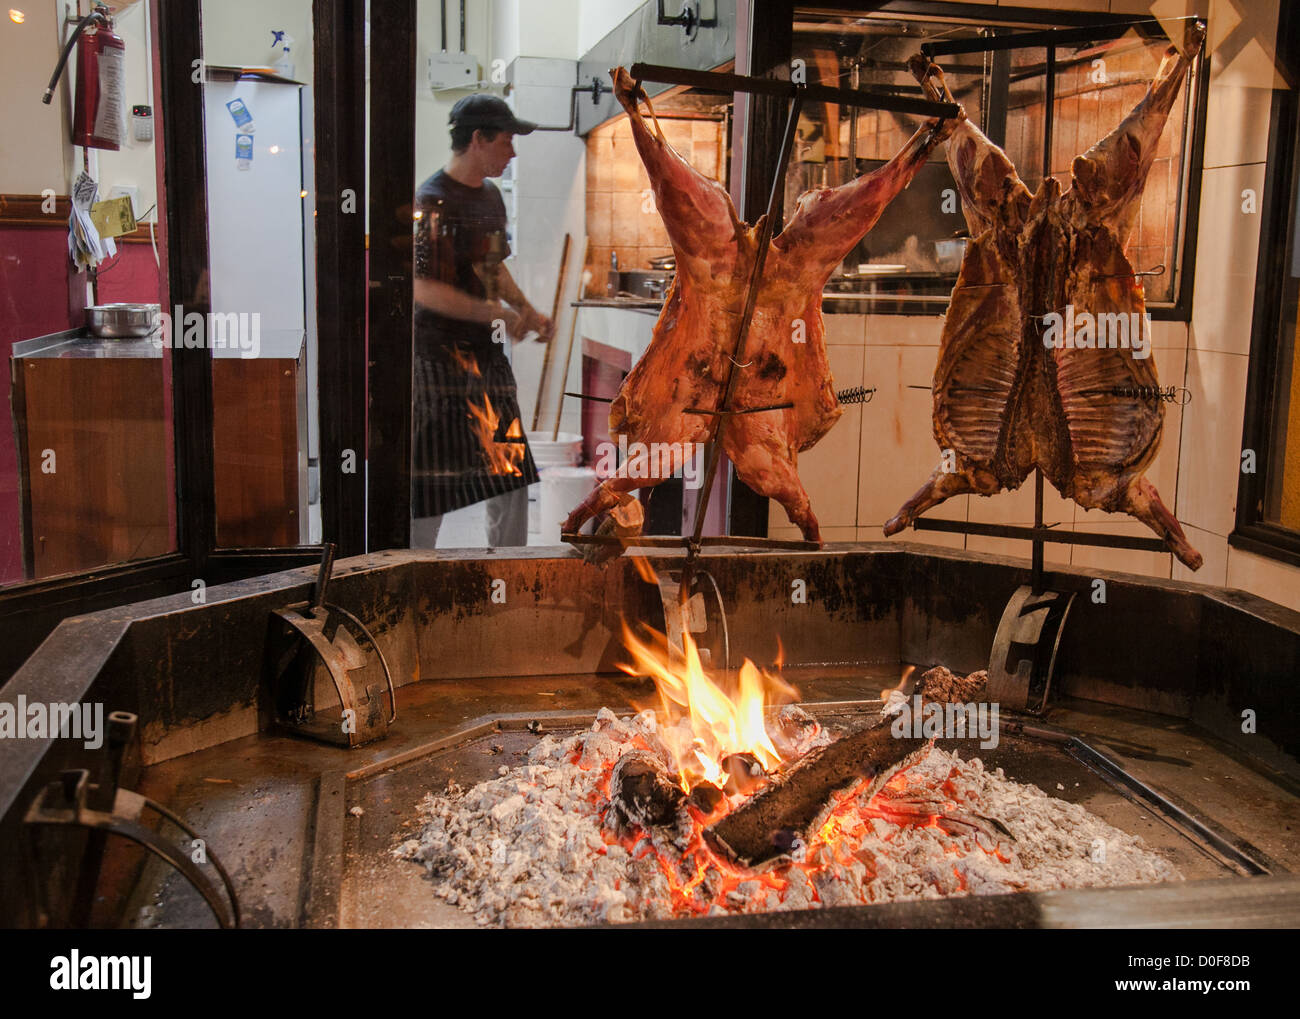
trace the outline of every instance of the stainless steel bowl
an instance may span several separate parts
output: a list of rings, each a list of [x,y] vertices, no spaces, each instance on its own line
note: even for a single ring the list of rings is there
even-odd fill
[[[136,338],[149,336],[158,328],[161,309],[160,304],[113,303],[86,307],[86,325],[92,335],[102,338]]]

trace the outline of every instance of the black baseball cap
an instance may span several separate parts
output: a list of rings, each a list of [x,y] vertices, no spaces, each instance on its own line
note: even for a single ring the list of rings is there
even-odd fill
[[[454,127],[488,128],[506,131],[518,135],[528,135],[538,128],[535,123],[518,119],[505,101],[497,96],[486,93],[477,93],[458,100],[450,113],[449,122]]]

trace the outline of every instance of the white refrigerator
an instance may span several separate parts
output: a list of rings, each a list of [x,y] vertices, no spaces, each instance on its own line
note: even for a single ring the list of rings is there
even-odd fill
[[[305,406],[300,409],[299,452],[301,542],[314,543],[321,541],[319,490],[319,431],[315,305],[313,108],[309,85],[250,76],[233,80],[229,70],[210,69],[205,86],[205,121],[211,305],[214,313],[258,313],[261,327],[260,356],[293,358],[300,349],[304,352]]]

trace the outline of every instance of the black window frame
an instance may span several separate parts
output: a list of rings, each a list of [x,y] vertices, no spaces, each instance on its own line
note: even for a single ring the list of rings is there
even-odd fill
[[[1294,4],[1282,3],[1278,18],[1276,63],[1291,87],[1273,90],[1264,189],[1260,206],[1260,231],[1241,450],[1254,450],[1256,472],[1239,474],[1235,523],[1228,545],[1295,566],[1300,566],[1300,532],[1265,520],[1263,507],[1271,479],[1278,437],[1275,427],[1282,354],[1282,308],[1276,297],[1288,273],[1287,248],[1293,201],[1300,187],[1300,37],[1300,13]]]

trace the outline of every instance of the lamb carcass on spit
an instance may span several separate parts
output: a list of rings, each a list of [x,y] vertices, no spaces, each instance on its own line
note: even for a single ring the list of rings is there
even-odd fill
[[[933,386],[933,432],[946,460],[885,526],[886,535],[897,533],[934,505],[965,492],[987,496],[1017,487],[1037,467],[1061,494],[1085,507],[1128,513],[1154,530],[1179,560],[1195,571],[1203,561],[1144,473],[1158,452],[1164,416],[1163,402],[1139,395],[1159,385],[1148,339],[1144,358],[1123,347],[1045,347],[1044,338],[1053,313],[1088,313],[1099,326],[1101,315],[1123,314],[1126,322],[1107,318],[1110,327],[1144,322],[1144,289],[1125,253],[1161,132],[1205,32],[1195,24],[1187,30],[1184,56],[1170,46],[1145,97],[1114,131],[1072,162],[1072,186],[1062,194],[1058,180],[1048,175],[1032,196],[1005,153],[968,121],[960,123],[948,143],[948,162],[959,191],[971,236],[946,317]],[[923,58],[914,58],[912,69],[932,99],[950,96],[940,71]]]
[[[722,399],[756,254],[760,226],[741,223],[724,187],[696,171],[668,145],[656,121],[653,133],[640,114],[639,102],[649,100],[622,67],[612,71],[615,95],[626,111],[676,258],[676,276],[646,351],[627,377],[610,409],[610,435],[671,452],[671,467],[662,464],[657,477],[631,477],[626,462],[569,515],[562,530],[575,532],[586,520],[613,507],[630,490],[656,485],[681,467],[682,456],[709,436],[710,418],[686,408],[715,410]],[[823,287],[833,271],[873,225],[893,197],[908,184],[955,122],[929,119],[887,165],[836,188],[823,188],[803,193],[784,230],[772,239],[765,265],[731,408],[737,410],[791,402],[791,408],[729,417],[720,437],[740,479],[758,492],[778,501],[807,540],[820,542],[818,523],[796,471],[797,454],[820,441],[840,415],[825,346],[821,304]]]

